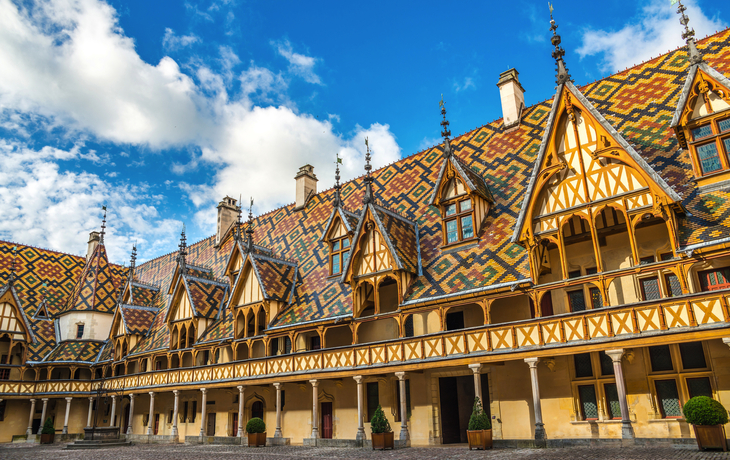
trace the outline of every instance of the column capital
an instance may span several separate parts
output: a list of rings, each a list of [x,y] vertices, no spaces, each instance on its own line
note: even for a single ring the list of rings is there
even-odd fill
[[[239,393],[243,393],[245,388],[245,386],[241,385],[240,385],[236,387],[239,391]]]
[[[611,358],[613,362],[620,362],[624,354],[625,349],[615,349],[611,350],[606,350],[605,353]]]
[[[42,398],[41,400],[45,403],[47,403],[49,399],[50,398]]]
[[[730,337],[725,337],[727,338],[722,338],[722,342],[726,345],[730,347]]]
[[[90,402],[94,402],[92,401],[96,398],[94,397],[90,397],[88,398]],[[34,401],[32,398],[31,401]]]
[[[173,394],[176,396],[178,396],[179,392],[179,390],[173,390]]]
[[[207,391],[207,389],[205,388],[200,388],[200,390],[204,395]]]
[[[272,384],[278,391],[281,388],[282,384],[282,383],[277,382]]]
[[[353,376],[353,378],[356,382],[358,384],[362,384],[363,378],[363,376],[359,375],[357,376]]]
[[[474,374],[479,374],[483,366],[483,364],[479,363],[475,364],[469,364],[468,367],[472,370]]]
[[[541,358],[534,357],[530,357],[532,358],[526,358],[525,357],[524,362],[527,363],[530,368],[536,368],[537,365],[540,359]]]
[[[404,380],[405,376],[406,376],[406,372],[395,372],[395,376],[400,380]]]
[[[112,394],[111,397],[114,402],[116,398],[116,394]]]
[[[131,401],[132,400],[136,397],[136,394],[132,393],[131,393],[128,395]]]
[[[319,380],[315,379],[311,379],[313,380],[309,380],[309,383],[313,386],[315,387],[318,386],[319,382]]]
[[[155,395],[155,392],[154,391],[150,391],[149,394],[153,399]]]
[[[63,398],[68,402],[69,402],[74,398],[70,397],[65,397],[67,398]],[[1,399],[0,399],[1,402],[3,400]]]
[[[30,398],[31,403],[32,402],[36,402],[36,399],[34,398]],[[92,398],[88,398],[91,400],[92,400]]]

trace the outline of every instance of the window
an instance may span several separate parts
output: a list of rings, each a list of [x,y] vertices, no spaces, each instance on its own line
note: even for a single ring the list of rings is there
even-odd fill
[[[448,203],[443,206],[444,226],[444,238],[445,244],[452,244],[461,241],[471,239],[475,237],[474,222],[474,215],[471,197]]]
[[[350,255],[350,240],[348,236],[330,241],[330,271],[331,275],[340,274],[345,266]]]
[[[606,398],[606,404],[607,414],[610,419],[622,419],[620,404],[617,389],[616,383],[607,383],[603,385]]]
[[[704,354],[704,350],[701,342],[691,342],[689,343],[685,343],[679,344],[679,347],[682,364],[683,369],[705,369],[707,366]]]
[[[368,421],[372,420],[375,412],[379,404],[379,393],[378,382],[367,382],[367,412],[368,410],[367,419]]]
[[[702,291],[711,291],[730,288],[730,268],[722,268],[718,269],[715,269],[699,272],[698,275]]]
[[[404,325],[404,331],[405,337],[412,337],[414,336],[414,332],[413,315],[409,315],[406,319]]]
[[[602,308],[603,306],[603,299],[599,289],[596,287],[591,287],[589,290],[590,299],[591,301],[591,305],[593,309]]]
[[[674,379],[669,379],[667,380],[656,380],[655,384],[659,406],[663,418],[678,418],[682,417],[676,380]]]
[[[698,171],[702,176],[720,171],[729,169],[730,165],[730,160],[727,155],[730,154],[730,118],[720,119],[716,118],[711,120],[706,124],[690,129],[690,147],[693,152]]]
[[[580,385],[578,388],[579,399],[583,420],[598,420],[598,407],[595,388],[595,385]]]
[[[320,337],[318,335],[310,337],[310,346],[309,350],[317,350],[321,349],[321,344]]]
[[[567,293],[569,302],[570,308],[572,312],[582,311],[586,310],[586,305],[585,298],[582,288],[581,290],[573,291]]]
[[[180,413],[181,418],[181,422],[185,423],[187,419],[188,411],[188,401],[184,401],[183,404],[183,410],[181,414]]]
[[[697,396],[706,396],[712,398],[713,396],[712,388],[708,377],[700,377],[698,378],[689,378],[685,381],[687,381],[688,392],[690,398]]]
[[[613,361],[611,357],[607,355],[604,351],[599,352],[601,372],[602,376],[614,376],[614,370]]]
[[[448,331],[462,329],[464,328],[464,316],[462,311],[457,312],[447,313],[446,318],[446,330]]]
[[[400,389],[400,381],[396,379],[395,383],[396,397],[396,411],[395,422],[401,422],[400,406],[401,402]],[[408,378],[405,380],[406,402],[406,410],[407,418],[410,419],[412,412],[411,407],[410,386]]]
[[[639,280],[643,300],[656,300],[661,298],[661,296],[658,279],[657,277],[651,277],[649,278],[644,278]]]
[[[190,423],[194,423],[195,421],[196,416],[197,412],[197,400],[193,400],[191,406],[192,412],[189,417]]]
[[[579,270],[575,270],[571,271],[568,272],[568,278],[570,279],[577,278],[581,276],[581,273],[580,268]]]
[[[593,377],[593,373],[592,366],[591,357],[590,353],[583,353],[574,355],[574,362],[576,378],[584,378]]]
[[[667,292],[667,296],[670,297],[678,296],[682,295],[682,291],[680,282],[678,278],[675,274],[671,273],[665,275],[665,283]]]
[[[0,380],[9,380],[10,373],[10,369],[4,368],[6,369],[0,369]]]
[[[2,400],[1,402],[0,400],[0,421],[4,421],[5,410],[7,401],[6,400]]]
[[[77,326],[76,339],[81,339],[83,338],[84,330],[84,324],[78,324]]]
[[[670,348],[668,345],[661,345],[657,346],[653,346],[649,347],[650,362],[652,371],[657,372],[670,371],[674,370]]]
[[[655,261],[655,257],[653,256],[647,256],[645,257],[641,257],[640,260],[640,265],[644,265],[654,263]]]

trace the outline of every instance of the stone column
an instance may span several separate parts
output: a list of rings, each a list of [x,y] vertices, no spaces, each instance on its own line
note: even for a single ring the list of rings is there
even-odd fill
[[[353,378],[357,384],[357,397],[358,419],[358,429],[356,439],[360,441],[365,439],[364,423],[363,422],[364,418],[363,409],[363,376],[354,376]]]
[[[128,425],[126,433],[127,435],[131,435],[133,434],[133,430],[134,408],[134,404],[136,395],[134,394],[130,394],[129,397],[130,397],[129,416]]]
[[[200,431],[199,436],[202,437],[206,435],[205,429],[206,425],[206,419],[205,421],[206,414],[207,394],[207,390],[204,388],[199,389],[202,393],[201,416],[201,427]]]
[[[173,437],[177,437],[179,435],[178,430],[178,422],[179,400],[179,390],[173,390],[174,397],[174,401],[173,416],[171,434]]]
[[[89,397],[89,404],[87,420],[87,427],[91,427],[92,421],[93,409],[94,397]]]
[[[468,367],[472,370],[473,374],[475,391],[475,396],[478,397],[483,407],[484,407],[484,400],[482,394],[482,389],[481,382],[480,373],[482,366],[481,362],[478,364],[469,364]]]
[[[406,396],[406,389],[405,372],[396,372],[395,374],[399,381],[400,405],[401,424],[400,441],[408,441],[409,437],[408,426],[407,405]]]
[[[110,422],[109,427],[115,426],[114,424],[116,413],[116,395],[111,395],[112,401],[112,406],[110,416]]]
[[[37,434],[40,435],[45,421],[47,410],[47,404],[49,399],[47,398],[42,398],[43,406],[42,410],[41,423]]]
[[[524,360],[528,365],[530,369],[530,373],[532,389],[535,423],[535,440],[546,440],[546,435],[542,418],[541,404],[537,369],[537,365],[539,361],[539,358],[525,358]]]
[[[147,435],[153,435],[154,411],[154,403],[155,393],[151,391],[149,393],[150,397],[150,401],[149,414],[148,420]]]
[[[62,434],[68,434],[68,422],[69,418],[71,401],[74,398],[68,397],[66,399],[65,397],[66,403],[66,408],[64,422],[63,431],[62,429]]]
[[[274,435],[275,438],[279,438],[283,437],[281,429],[281,415],[282,411],[281,402],[281,389],[282,383],[275,383],[273,384],[276,389],[276,427]]]
[[[244,433],[244,396],[245,386],[237,386],[239,393],[239,397],[238,420],[238,426],[237,437],[242,437]]]
[[[32,431],[32,425],[34,417],[36,399],[32,398],[30,399],[31,405],[30,413],[29,417],[28,426],[26,432],[26,436],[29,437],[33,434]]]
[[[309,381],[312,386],[313,390],[313,400],[312,423],[312,429],[311,438],[319,438],[318,425],[318,386],[319,382],[315,379]]]
[[[621,360],[624,353],[624,349],[616,349],[612,350],[606,350],[606,354],[612,359],[618,396],[622,418],[622,439],[634,439],[634,432],[631,424],[626,395],[626,389]]]

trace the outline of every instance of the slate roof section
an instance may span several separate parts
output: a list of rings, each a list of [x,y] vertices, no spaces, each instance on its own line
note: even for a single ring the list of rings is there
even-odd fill
[[[130,299],[129,304],[143,306],[152,307],[156,305],[157,301],[156,296],[160,293],[160,288],[158,287],[142,284],[134,281],[130,281]]]
[[[149,331],[154,319],[158,312],[158,308],[133,305],[128,305],[124,304],[120,306],[123,323],[127,334],[146,335]]]
[[[219,314],[228,289],[227,285],[209,280],[195,277],[187,275],[183,275],[184,284],[190,299],[195,317],[213,318],[217,318]]]
[[[95,362],[105,343],[97,341],[65,341],[60,343],[48,354],[43,361],[45,363],[86,363],[90,364]]]
[[[98,244],[85,266],[72,294],[65,304],[61,313],[73,311],[96,311],[106,313],[113,313],[118,295],[118,289],[120,285],[114,278],[106,253],[104,244]]]

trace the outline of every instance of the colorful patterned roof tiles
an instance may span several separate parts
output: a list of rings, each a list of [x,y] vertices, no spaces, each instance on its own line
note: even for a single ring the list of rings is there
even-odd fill
[[[121,285],[119,277],[114,275],[108,261],[104,244],[98,244],[85,266],[72,294],[66,302],[61,313],[72,311],[95,311],[107,313],[113,313],[118,295],[118,290]]]
[[[254,266],[262,288],[265,298],[285,302],[290,302],[292,295],[292,291],[296,282],[297,274],[297,265],[290,262],[283,261],[273,258],[255,254],[251,256],[254,261]]]
[[[134,305],[122,305],[120,306],[126,331],[129,334],[134,334],[145,335],[147,334],[158,311],[158,308],[142,307]]]
[[[130,304],[135,305],[152,307],[156,305],[157,300],[156,298],[160,291],[159,288],[138,283],[134,281],[130,283],[131,297]]]
[[[217,318],[227,291],[227,286],[221,283],[213,282],[212,281],[194,277],[184,274],[183,278],[196,316],[208,318]]]
[[[76,362],[91,363],[95,362],[105,343],[94,341],[64,341],[57,345],[47,357],[42,361],[47,363],[56,362]]]

